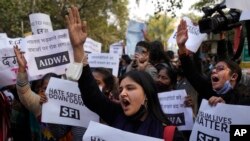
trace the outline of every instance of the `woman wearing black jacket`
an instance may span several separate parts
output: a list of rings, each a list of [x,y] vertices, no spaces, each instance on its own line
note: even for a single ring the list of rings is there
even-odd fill
[[[105,96],[100,91],[92,74],[89,66],[84,58],[84,54],[83,45],[86,39],[87,35],[86,28],[86,24],[81,22],[80,17],[78,11],[76,7],[72,7],[69,11],[69,15],[65,17],[67,22],[70,38],[73,49],[75,65],[79,65],[83,64],[83,68],[79,81],[78,79],[79,88],[81,92],[83,101],[88,108],[94,112],[95,112],[105,121],[111,126],[117,128],[130,132],[153,137],[159,138],[163,138],[164,127],[169,125],[169,122],[164,115],[161,109],[157,95],[156,87],[152,78],[145,72],[131,71],[121,79],[120,84],[120,92],[119,99],[121,104],[117,104],[112,102]],[[182,134],[176,130],[174,132],[174,141],[183,140]]]

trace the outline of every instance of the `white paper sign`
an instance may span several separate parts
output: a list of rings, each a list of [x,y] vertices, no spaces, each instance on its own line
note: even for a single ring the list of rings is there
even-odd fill
[[[27,47],[25,56],[29,65],[29,74],[32,76],[40,74],[44,75],[44,74],[52,72],[59,74],[64,74],[66,68],[70,62],[73,62],[73,56],[72,49],[68,34],[68,30],[64,29],[65,30],[59,30],[42,34],[40,34],[29,36],[25,38],[25,46]]]
[[[180,130],[192,130],[193,126],[193,121],[192,108],[190,107],[185,107],[184,100],[185,100],[185,96],[187,96],[187,94],[185,90],[176,90],[174,91],[158,93],[158,97],[162,108],[164,113],[168,115],[168,119]]]
[[[51,77],[50,80],[46,90],[46,94],[48,98],[48,102],[44,103],[42,107],[42,122],[59,124],[77,126],[84,127],[88,127],[89,121],[91,120],[95,121],[99,121],[99,116],[94,113],[87,108],[84,104],[81,97],[80,91],[76,82],[60,79]]]
[[[207,39],[207,34],[201,34],[199,28],[199,27],[197,24],[196,27],[188,17],[183,17],[183,20],[185,20],[187,24],[188,34],[188,39],[185,45],[186,45],[187,49],[193,52],[197,52],[197,51],[199,48],[202,42]],[[171,36],[168,41],[168,43],[171,43],[176,44],[177,29],[177,27]]]
[[[250,1],[248,0],[226,0],[226,4],[227,8],[233,8],[241,10],[250,10]]]
[[[243,11],[241,12],[240,21],[249,20],[250,18],[250,10],[246,11]]]
[[[145,136],[128,132],[118,129],[102,124],[91,121],[83,137],[83,141],[163,141],[163,139],[161,139]]]
[[[145,30],[146,28],[146,27],[145,23],[138,22],[133,20],[130,20],[128,26],[126,34],[126,54],[130,55],[128,56],[134,55],[136,44],[140,41],[144,40],[144,36],[143,35],[142,30]]]
[[[18,70],[18,66],[17,59],[14,52],[13,48],[9,43],[6,47],[2,48],[0,48],[0,82],[1,86],[6,86],[16,84],[16,77]],[[42,77],[37,75],[33,77],[29,77],[29,79],[30,81],[39,79]],[[6,41],[12,41],[7,38]],[[14,38],[13,40],[15,40]]]
[[[0,33],[0,39],[5,38],[7,38],[7,34],[5,33]]]
[[[123,40],[110,45],[109,49],[109,53],[116,54],[118,54],[120,58],[122,56],[123,52],[123,41]]]
[[[112,73],[114,76],[118,76],[119,59],[119,55],[117,54],[101,53],[92,53],[88,55],[88,62],[91,68],[103,67],[104,68],[112,69]]]
[[[209,105],[207,100],[203,99],[198,113],[196,119],[190,138],[190,141],[202,140],[221,141],[229,141],[230,131],[230,125],[238,125],[236,124],[243,125],[249,125],[250,123],[249,112],[246,111],[250,111],[250,106],[231,105],[227,104],[222,104],[220,103],[215,106],[212,107]]]
[[[42,13],[32,13],[34,14],[30,14],[29,16],[32,32],[34,34],[40,34],[49,32],[53,31],[53,29],[50,17],[49,15]]]
[[[84,51],[88,53],[101,53],[101,48],[102,44],[90,38],[87,38],[83,46],[84,46]]]
[[[9,48],[13,49],[13,48],[16,44],[19,48],[20,46],[21,51],[25,52],[25,48],[26,47],[22,46],[22,41],[23,43],[24,38],[10,38],[6,37],[8,38],[0,38],[0,49],[3,48]]]

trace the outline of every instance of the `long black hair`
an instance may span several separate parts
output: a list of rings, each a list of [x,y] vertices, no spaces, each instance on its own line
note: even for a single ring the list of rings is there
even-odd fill
[[[164,114],[161,108],[160,103],[158,98],[157,89],[156,85],[153,79],[147,72],[141,71],[130,71],[124,75],[120,80],[120,83],[124,78],[128,77],[130,78],[140,85],[143,89],[148,101],[147,102],[147,107],[148,113],[153,115],[155,118],[159,120],[163,123],[169,126],[170,122]]]

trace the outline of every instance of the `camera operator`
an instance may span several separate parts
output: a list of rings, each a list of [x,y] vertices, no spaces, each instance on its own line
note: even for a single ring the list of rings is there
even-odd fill
[[[130,64],[127,68],[126,72],[133,70],[144,71],[145,71],[150,74],[153,79],[156,80],[157,80],[157,71],[155,67],[151,64],[149,59],[150,51],[150,44],[148,42],[144,41],[139,41],[136,45],[135,54],[133,59],[132,60]]]

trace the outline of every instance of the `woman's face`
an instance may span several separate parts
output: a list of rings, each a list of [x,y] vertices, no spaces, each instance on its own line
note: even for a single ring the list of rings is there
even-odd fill
[[[105,86],[105,84],[103,80],[104,79],[102,74],[98,72],[92,72],[93,75],[96,81],[96,82],[98,85],[101,91],[102,91],[102,90]]]
[[[131,116],[138,112],[142,104],[143,106],[146,98],[144,91],[142,87],[137,83],[129,77],[126,77],[121,81],[119,89],[120,91],[119,99],[124,112],[126,116]]]
[[[212,71],[211,78],[212,86],[214,90],[220,90],[224,85],[226,81],[231,79],[230,70],[227,66],[225,62],[219,62],[219,64],[218,62]]]
[[[163,84],[168,87],[171,85],[171,80],[167,73],[167,70],[166,69],[162,69],[158,72],[158,76],[157,81],[161,83],[162,84]]]
[[[49,79],[45,79],[41,85],[39,89],[39,92],[37,93],[41,94],[45,94],[45,92],[47,88],[49,81]]]

